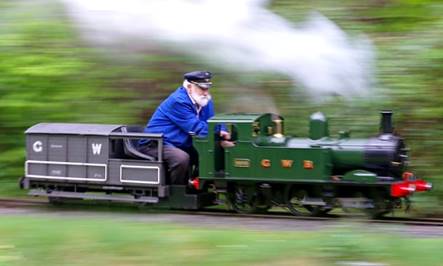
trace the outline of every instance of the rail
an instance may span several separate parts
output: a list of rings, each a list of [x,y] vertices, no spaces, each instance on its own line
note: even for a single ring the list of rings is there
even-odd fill
[[[305,216],[294,216],[288,213],[281,211],[272,211],[266,214],[241,214],[227,210],[217,209],[205,209],[200,211],[178,210],[170,210],[166,211],[162,210],[161,213],[165,213],[189,215],[207,216],[230,217],[242,218],[271,219],[297,220],[322,221],[333,221],[350,219],[353,222],[380,224],[396,224],[420,226],[443,226],[443,218],[421,218],[399,217],[386,217],[378,219],[372,219],[351,215],[342,214],[338,215],[333,214],[321,217]],[[36,200],[9,198],[0,198],[0,207],[10,207],[19,208],[48,206],[49,204],[48,200]]]

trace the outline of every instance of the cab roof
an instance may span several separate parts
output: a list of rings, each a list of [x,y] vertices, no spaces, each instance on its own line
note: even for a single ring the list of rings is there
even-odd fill
[[[216,123],[223,122],[227,122],[246,123],[251,123],[257,120],[262,117],[269,115],[274,116],[278,116],[280,115],[269,113],[234,113],[230,114],[223,114],[217,115],[207,121]]]
[[[96,124],[69,123],[40,123],[28,128],[25,132],[25,134],[55,134],[78,135],[97,135],[106,136],[111,134],[115,130],[123,126],[123,125]]]

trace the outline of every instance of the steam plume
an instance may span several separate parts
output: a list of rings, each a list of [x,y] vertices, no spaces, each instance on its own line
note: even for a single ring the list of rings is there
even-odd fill
[[[69,13],[90,40],[100,44],[124,43],[135,48],[145,44],[151,44],[153,40],[162,42],[172,49],[177,49],[209,59],[218,65],[248,71],[262,71],[287,75],[295,84],[302,85],[310,95],[341,95],[345,96],[366,95],[370,83],[373,52],[370,42],[364,37],[350,39],[338,26],[320,14],[315,13],[302,25],[295,26],[265,8],[268,0],[125,0],[63,0]]]

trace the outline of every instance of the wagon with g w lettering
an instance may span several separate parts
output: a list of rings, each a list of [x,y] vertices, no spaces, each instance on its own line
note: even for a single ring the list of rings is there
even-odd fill
[[[64,199],[87,199],[146,203],[165,204],[169,207],[184,208],[198,208],[202,199],[203,195],[185,195],[186,186],[170,186],[166,181],[166,174],[161,152],[155,158],[138,152],[135,146],[138,139],[147,138],[158,142],[161,151],[162,141],[162,134],[146,134],[141,127],[130,127],[122,125],[79,124],[59,123],[40,123],[26,130],[26,147],[25,176],[20,183],[22,187],[30,190],[29,195],[46,196],[52,201],[58,201]]]

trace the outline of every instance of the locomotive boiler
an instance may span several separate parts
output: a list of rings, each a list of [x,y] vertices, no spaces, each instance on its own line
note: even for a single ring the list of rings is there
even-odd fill
[[[293,214],[324,214],[337,207],[363,209],[372,216],[380,216],[404,205],[415,192],[431,190],[431,184],[415,177],[407,168],[408,159],[406,146],[402,138],[394,134],[392,123],[392,112],[384,111],[382,115],[379,134],[367,139],[352,139],[348,132],[340,132],[339,138],[330,138],[327,118],[321,112],[311,115],[308,138],[298,138],[285,135],[283,117],[276,114],[228,114],[215,116],[208,121],[208,136],[204,138],[194,137],[194,144],[199,154],[200,176],[190,181],[189,186],[170,184],[161,152],[153,158],[137,151],[138,139],[148,139],[158,142],[159,150],[162,146],[162,135],[142,133],[143,128],[123,125],[72,124],[48,123],[37,124],[26,131],[27,147],[27,159],[25,163],[25,175],[21,180],[21,186],[34,196],[47,196],[53,203],[69,199],[117,201],[144,203],[159,207],[197,209],[225,203],[238,212],[264,212],[275,206],[287,208]],[[221,123],[228,128],[235,146],[225,146],[216,132]]]

